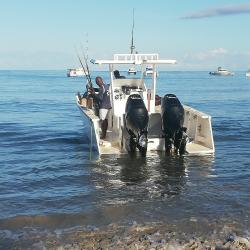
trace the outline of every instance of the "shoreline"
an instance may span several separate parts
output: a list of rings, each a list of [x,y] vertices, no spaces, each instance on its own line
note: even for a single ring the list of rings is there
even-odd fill
[[[212,229],[211,227],[207,233],[198,231],[190,232],[181,231],[170,225],[160,223],[140,224],[134,223],[133,225],[127,226],[116,224],[112,224],[98,228],[82,229],[73,229],[63,232],[56,231],[51,234],[36,234],[34,231],[31,235],[24,234],[23,237],[19,237],[15,240],[0,240],[0,248],[7,249],[56,249],[60,250],[83,249],[166,249],[170,250],[207,249],[228,249],[240,249],[245,250],[250,249],[250,236],[248,231],[244,234],[236,229],[231,225],[225,225],[218,229]]]

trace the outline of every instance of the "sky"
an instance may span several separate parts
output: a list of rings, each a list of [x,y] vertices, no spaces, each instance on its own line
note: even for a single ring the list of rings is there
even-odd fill
[[[13,0],[0,0],[0,69],[65,69],[79,66],[75,48],[80,52],[84,50],[89,58],[102,59],[112,59],[114,53],[129,53],[131,35],[133,8],[135,13],[135,20],[134,39],[136,50],[140,53],[159,53],[161,59],[177,59],[177,64],[170,69],[175,70],[216,70],[219,65],[230,70],[246,70],[250,68],[250,0],[154,0],[111,0]]]

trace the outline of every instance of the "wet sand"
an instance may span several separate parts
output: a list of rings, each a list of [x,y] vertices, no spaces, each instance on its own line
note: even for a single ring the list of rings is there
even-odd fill
[[[200,230],[202,231],[186,232],[186,228],[184,227],[182,232],[173,226],[169,226],[165,224],[153,223],[146,225],[139,225],[135,223],[130,226],[125,226],[114,224],[99,228],[79,229],[73,229],[66,232],[59,232],[59,231],[49,234],[32,234],[20,236],[17,239],[9,241],[9,240],[0,241],[0,249],[55,249],[59,250],[94,249],[149,249],[184,250],[194,250],[211,249],[218,250],[220,249],[231,250],[235,249],[250,250],[250,241],[249,232],[244,235],[232,225],[224,225],[217,229],[213,229],[213,224],[211,227],[206,233],[202,230],[202,224]]]

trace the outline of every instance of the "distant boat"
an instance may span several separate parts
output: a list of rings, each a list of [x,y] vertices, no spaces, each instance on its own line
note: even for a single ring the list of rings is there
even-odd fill
[[[246,72],[246,76],[249,77],[250,77],[250,69]]]
[[[130,69],[129,67],[128,74],[134,74],[134,76],[137,72],[135,68],[133,67],[131,67]]]
[[[152,65],[148,65],[147,67],[146,65],[146,68],[144,72],[144,76],[148,76],[152,75],[154,71],[153,70],[153,66]],[[156,76],[158,76],[158,72],[156,72]]]
[[[144,73],[145,76],[150,75],[154,74],[153,73],[153,66],[152,65],[148,65],[148,67],[147,65]]]
[[[218,70],[217,71],[209,72],[210,75],[227,76],[231,76],[235,74],[234,73],[222,68],[223,67],[218,67]]]
[[[84,76],[86,75],[83,69],[84,68],[77,68],[75,69],[68,69],[67,72],[67,77],[71,77]]]

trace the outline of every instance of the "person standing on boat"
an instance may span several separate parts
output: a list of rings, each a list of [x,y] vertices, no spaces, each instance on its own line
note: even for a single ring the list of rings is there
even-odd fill
[[[97,94],[96,95],[94,90],[91,91],[91,95],[92,94],[94,99],[96,99],[99,104],[99,117],[101,121],[101,127],[102,133],[100,137],[100,139],[105,139],[108,126],[108,116],[109,112],[112,107],[111,104],[109,88],[109,85],[106,85],[103,81],[103,79],[99,76],[97,76],[95,80],[99,88],[99,93]]]
[[[121,76],[119,71],[117,70],[115,70],[114,73],[115,78],[118,79],[125,79],[125,76]]]

